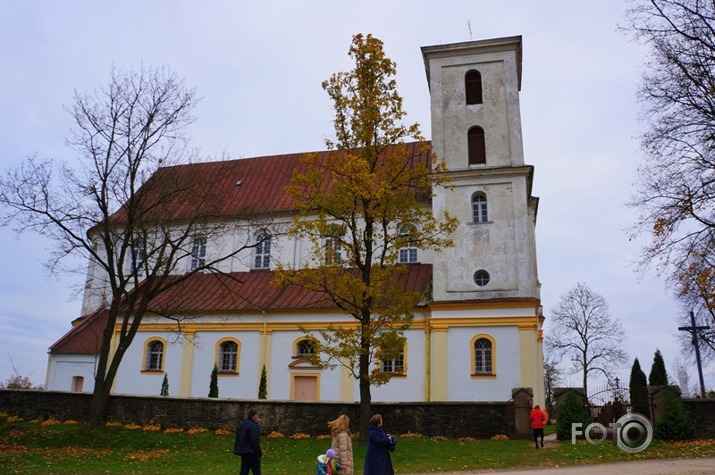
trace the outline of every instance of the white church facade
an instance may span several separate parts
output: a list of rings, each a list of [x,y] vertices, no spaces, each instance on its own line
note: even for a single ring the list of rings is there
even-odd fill
[[[544,403],[542,332],[543,319],[537,268],[535,235],[538,201],[532,194],[533,167],[524,163],[519,97],[521,85],[521,37],[510,37],[422,48],[431,102],[432,151],[445,160],[451,186],[434,188],[434,196],[423,204],[440,216],[445,210],[461,222],[452,237],[455,246],[436,253],[407,248],[399,256],[405,268],[403,285],[426,296],[414,312],[401,358],[381,362],[382,370],[394,375],[386,385],[371,388],[374,402],[443,401],[502,401],[510,399],[512,388],[533,388],[535,403]],[[220,264],[229,279],[199,273],[185,285],[159,298],[183,300],[183,311],[192,318],[183,320],[177,333],[177,321],[147,314],[121,364],[111,391],[116,394],[158,395],[166,376],[170,396],[207,397],[211,369],[217,365],[219,394],[222,398],[256,399],[264,367],[268,400],[359,401],[358,383],[347,369],[314,366],[305,357],[313,348],[300,328],[317,331],[330,326],[350,325],[354,319],[311,295],[271,285],[277,262],[298,266],[310,251],[310,244],[300,238],[278,235]],[[224,196],[227,202],[253,202],[257,213],[276,225],[290,225],[293,210],[283,192],[303,153],[177,166],[164,173],[190,173],[196,176],[210,176],[218,169],[228,177]],[[48,390],[91,391],[103,320],[103,299],[90,289],[101,287],[102,274],[90,263],[82,314],[70,331],[50,347],[46,386]],[[237,225],[234,233],[195,243],[195,251],[178,268],[191,269],[197,259],[234,247],[238,241],[264,239],[265,226]]]

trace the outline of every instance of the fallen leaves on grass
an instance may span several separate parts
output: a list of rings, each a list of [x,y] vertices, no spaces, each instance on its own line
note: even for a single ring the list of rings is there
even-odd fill
[[[208,429],[204,428],[192,428],[187,431],[187,433],[190,435],[195,435],[203,433],[208,432]]]
[[[75,458],[79,458],[83,459],[94,456],[95,457],[102,457],[112,455],[112,449],[95,449],[84,447],[78,447],[68,446],[58,450],[53,456],[54,458],[67,460]]]
[[[7,454],[22,453],[31,450],[22,445],[16,444],[0,444],[0,452]]]
[[[169,451],[165,449],[155,450],[146,452],[142,452],[129,454],[124,457],[124,461],[140,461],[142,462],[163,457],[169,453]]]

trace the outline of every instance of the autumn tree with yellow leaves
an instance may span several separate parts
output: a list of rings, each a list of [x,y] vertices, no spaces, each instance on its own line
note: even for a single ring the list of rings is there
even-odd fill
[[[382,372],[379,362],[384,359],[395,359],[403,352],[405,340],[404,332],[411,324],[415,307],[428,296],[405,289],[400,279],[407,267],[399,263],[399,250],[408,246],[420,249],[437,249],[452,246],[450,235],[456,228],[458,221],[448,215],[434,216],[429,202],[433,188],[446,185],[445,166],[431,151],[430,145],[422,137],[418,124],[405,125],[402,99],[396,90],[396,64],[385,55],[382,41],[370,35],[354,35],[349,54],[356,64],[352,71],[335,73],[322,84],[334,104],[335,140],[325,140],[329,153],[305,155],[303,172],[295,171],[287,191],[299,208],[293,222],[292,235],[310,240],[312,250],[309,260],[296,270],[283,266],[278,269],[279,282],[325,293],[331,302],[355,320],[354,324],[330,326],[317,332],[314,362],[330,367],[341,365],[347,368],[359,382],[361,427],[366,426],[371,414],[371,386],[386,384],[391,375]]]

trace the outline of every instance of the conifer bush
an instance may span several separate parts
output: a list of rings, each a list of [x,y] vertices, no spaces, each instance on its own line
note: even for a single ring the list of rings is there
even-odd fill
[[[169,387],[168,376],[165,372],[164,377],[162,383],[160,394],[162,396],[168,396],[169,394]]]
[[[633,412],[640,414],[646,417],[650,418],[649,399],[646,375],[642,370],[637,357],[636,357],[631,370],[629,385],[629,392],[630,400]]]
[[[208,397],[213,398],[219,398],[218,377],[218,370],[215,364],[211,373],[210,386]]]
[[[683,407],[682,401],[674,388],[669,387],[664,390],[663,401],[665,409],[665,414],[657,420],[655,435],[658,439],[665,440],[681,440],[692,439],[694,435],[694,427]]]
[[[258,393],[258,399],[267,399],[267,374],[265,364],[262,368],[261,374]]]
[[[578,396],[575,391],[569,391],[566,395],[562,404],[558,407],[557,426],[557,436],[559,440],[571,440],[572,428],[572,423],[582,423],[581,430],[585,430],[591,421],[588,413],[583,406]]]

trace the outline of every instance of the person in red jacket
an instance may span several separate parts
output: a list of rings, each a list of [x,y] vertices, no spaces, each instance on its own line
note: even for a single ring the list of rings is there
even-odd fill
[[[533,432],[534,441],[537,449],[539,448],[539,444],[538,440],[540,436],[541,447],[544,447],[544,425],[546,421],[546,413],[540,409],[540,405],[535,405],[533,409],[530,414],[529,418]]]

